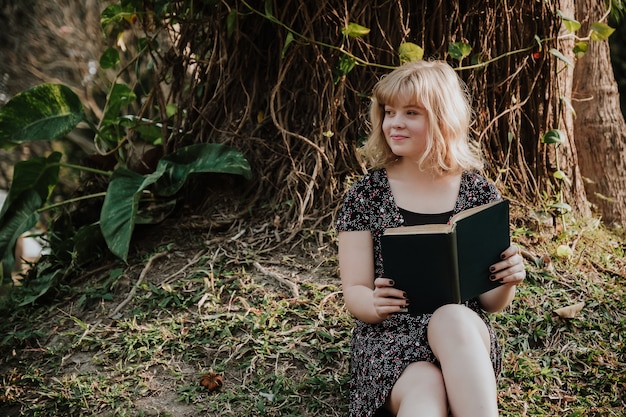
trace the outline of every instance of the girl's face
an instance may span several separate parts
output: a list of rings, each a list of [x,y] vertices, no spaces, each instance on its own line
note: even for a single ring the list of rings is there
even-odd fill
[[[428,139],[429,123],[427,111],[421,103],[402,98],[392,103],[385,105],[382,129],[387,143],[395,155],[415,160],[419,159],[425,151]]]

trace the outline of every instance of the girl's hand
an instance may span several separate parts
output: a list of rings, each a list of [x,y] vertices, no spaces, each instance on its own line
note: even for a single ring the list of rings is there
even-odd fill
[[[373,301],[376,314],[382,319],[386,319],[390,317],[395,313],[402,312],[407,312],[409,301],[406,297],[406,293],[398,289],[394,288],[394,280],[387,278],[378,278],[374,281],[375,287],[373,291]]]
[[[525,279],[526,273],[522,257],[518,247],[514,245],[512,245],[501,254],[502,261],[495,264],[490,267],[490,279],[493,281],[500,281],[505,284],[514,285],[519,285]]]

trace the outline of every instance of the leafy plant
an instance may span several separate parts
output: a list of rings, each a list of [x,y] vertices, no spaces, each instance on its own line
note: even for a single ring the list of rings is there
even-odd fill
[[[226,173],[251,178],[250,166],[244,156],[238,151],[222,144],[210,143],[200,143],[181,148],[159,160],[156,171],[145,175],[132,171],[121,163],[111,172],[61,162],[62,154],[56,151],[44,158],[35,158],[17,163],[14,170],[13,182],[0,215],[0,250],[3,254],[2,261],[2,283],[8,282],[14,261],[13,249],[18,238],[36,224],[39,213],[65,204],[74,203],[79,199],[71,199],[52,205],[48,205],[51,194],[58,182],[60,167],[90,172],[110,179],[106,192],[80,197],[80,200],[105,197],[100,214],[99,228],[94,230],[93,225],[84,226],[85,230],[100,232],[108,248],[113,254],[126,261],[134,226],[139,223],[156,223],[171,213],[176,201],[176,195],[192,173]],[[57,84],[42,84],[18,94],[0,110],[0,147],[9,148],[22,143],[37,141],[53,141],[66,135],[82,121],[88,122],[81,101],[68,87]],[[120,135],[126,135],[126,129],[134,128],[137,124],[128,125],[128,121],[133,119],[123,115],[122,110],[132,102],[132,95],[128,87],[115,83],[109,92],[106,110],[100,125],[102,129],[96,133],[96,141],[100,140],[109,148],[119,147]],[[44,281],[39,277],[40,288],[24,300],[29,302],[44,294],[57,278],[60,264],[46,270]],[[140,210],[140,202],[157,200],[169,209],[159,216],[150,215],[150,211]],[[84,244],[85,240],[77,239],[74,244]],[[74,236],[78,238],[83,234],[78,229]],[[85,248],[65,248],[72,252]]]

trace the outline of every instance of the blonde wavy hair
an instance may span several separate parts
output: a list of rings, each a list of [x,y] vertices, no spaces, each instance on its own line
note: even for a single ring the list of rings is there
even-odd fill
[[[374,87],[372,95],[369,113],[371,128],[369,136],[361,151],[369,165],[374,169],[381,168],[393,162],[398,158],[391,150],[382,131],[385,104],[393,105],[399,100],[413,104],[421,104],[427,112],[429,124],[429,130],[426,150],[418,162],[421,169],[434,168],[439,174],[473,170],[482,170],[484,162],[478,144],[469,140],[469,130],[472,119],[472,111],[470,105],[470,98],[465,84],[445,61],[423,61],[419,60],[404,64],[383,77]]]

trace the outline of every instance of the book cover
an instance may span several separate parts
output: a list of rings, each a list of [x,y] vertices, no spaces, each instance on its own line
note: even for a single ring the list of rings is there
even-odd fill
[[[409,312],[413,314],[430,313],[442,305],[452,303],[461,303],[499,286],[501,283],[491,281],[489,267],[500,260],[500,255],[510,244],[509,219],[509,200],[501,200],[466,210],[454,216],[448,224],[437,224],[402,227],[387,229],[381,239],[384,275],[394,280],[396,287],[406,292],[410,301]]]

